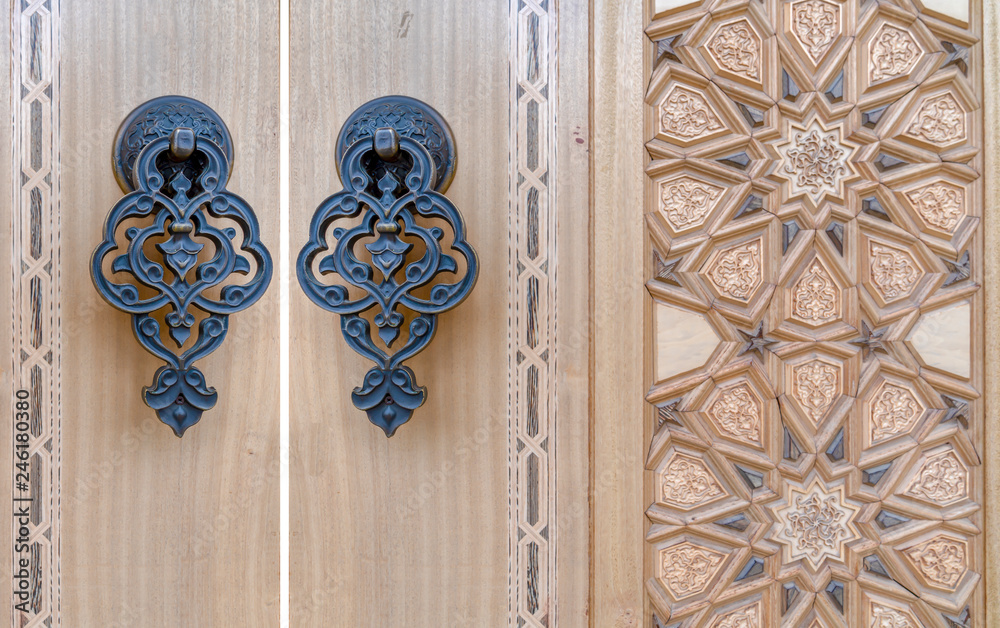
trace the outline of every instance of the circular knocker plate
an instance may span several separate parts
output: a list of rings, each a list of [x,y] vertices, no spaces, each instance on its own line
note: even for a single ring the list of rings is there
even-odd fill
[[[434,162],[436,173],[435,190],[442,193],[446,191],[454,176],[457,158],[454,139],[450,128],[442,116],[428,104],[414,98],[402,96],[386,96],[365,103],[350,115],[343,126],[337,141],[336,158],[339,166],[347,149],[359,140],[373,138],[378,128],[392,128],[402,137],[413,139],[427,149]],[[373,179],[377,181],[385,172],[390,172],[402,181],[413,165],[406,158],[393,163],[379,161],[371,164]]]
[[[192,128],[197,139],[207,139],[221,148],[231,166],[233,159],[233,143],[229,130],[218,114],[204,103],[189,97],[171,95],[155,98],[144,103],[132,111],[124,120],[118,130],[113,146],[112,163],[115,177],[121,189],[127,193],[133,190],[133,168],[140,152],[149,143],[161,137],[167,137],[178,127]],[[177,172],[186,168],[195,169],[198,165],[185,162],[164,164],[164,174],[168,179]],[[193,180],[196,174],[192,172],[186,175]]]

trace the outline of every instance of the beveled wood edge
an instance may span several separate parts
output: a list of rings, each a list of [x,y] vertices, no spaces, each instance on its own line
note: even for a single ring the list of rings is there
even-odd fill
[[[644,350],[644,323],[651,315],[651,306],[643,288],[649,257],[643,222],[645,149],[643,97],[650,65],[650,43],[643,31],[649,17],[644,0],[591,1],[591,10],[591,296],[591,604],[590,625],[595,628],[629,628],[642,626],[647,612],[643,588],[645,509],[643,466],[653,410],[643,399],[650,357]]]
[[[994,80],[1000,70],[1000,2],[983,2],[982,7],[984,33],[983,60],[985,158],[984,179],[985,199],[983,217],[985,322],[985,367],[984,398],[985,448],[983,453],[986,480],[984,493],[986,549],[985,583],[987,600],[996,600],[1000,594],[1000,543],[995,542],[1000,530],[1000,423],[997,414],[1000,409],[1000,378],[995,375],[1000,367],[1000,290],[996,289],[1000,281],[1000,215],[996,209],[1000,201],[1000,159],[996,153],[1000,148],[1000,82]],[[1000,625],[1000,604],[987,603],[985,625]],[[976,15],[981,0],[974,0],[972,15]]]

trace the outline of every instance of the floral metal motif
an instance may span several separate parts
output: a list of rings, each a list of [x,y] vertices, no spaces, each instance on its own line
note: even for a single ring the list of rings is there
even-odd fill
[[[931,457],[920,467],[919,471],[907,489],[905,494],[939,505],[947,505],[967,497],[968,471],[952,450]]]
[[[736,74],[740,74],[755,80],[759,80],[760,74],[760,60],[761,44],[759,38],[745,19],[738,22],[722,26],[717,32],[709,45],[709,49],[720,66]]]
[[[911,35],[904,30],[885,24],[870,43],[870,74],[872,82],[903,75],[910,71],[921,55],[921,50]]]
[[[848,172],[845,162],[845,149],[840,145],[837,134],[824,134],[815,128],[808,132],[796,133],[794,137],[794,145],[785,150],[783,172],[794,176],[797,187],[808,190],[812,195],[818,195],[824,190],[836,191],[841,177]]]
[[[708,273],[709,278],[720,292],[740,301],[748,301],[762,281],[761,252],[761,243],[759,239],[724,250],[717,258]]]
[[[840,10],[838,6],[824,0],[807,0],[793,5],[792,12],[793,31],[796,37],[806,49],[813,61],[818,62],[829,48],[840,32]]]
[[[924,577],[936,586],[950,590],[955,589],[968,568],[966,561],[966,551],[964,543],[955,540],[945,536],[938,536],[930,541],[906,550],[905,554],[914,564]]]
[[[704,218],[713,207],[716,200],[723,193],[720,188],[701,182],[687,176],[664,182],[661,187],[661,207],[668,221],[675,229],[680,230],[699,225],[703,222]]]
[[[660,115],[661,131],[666,134],[682,140],[695,139],[724,127],[718,117],[703,97],[694,91],[680,86],[675,86],[660,106]]]
[[[839,290],[827,271],[818,260],[813,260],[806,272],[795,284],[792,295],[793,313],[796,317],[806,322],[814,324],[821,324],[829,322],[840,316],[839,295]]]
[[[962,189],[939,182],[907,193],[907,197],[922,218],[928,223],[950,233],[954,230],[965,213],[964,204],[964,193]]]
[[[919,278],[919,274],[910,255],[901,250],[882,244],[871,242],[870,247],[870,265],[872,282],[886,301],[892,301],[904,297],[910,293]]]
[[[793,368],[793,396],[805,409],[811,419],[815,422],[819,421],[836,398],[839,384],[840,369],[822,360],[816,359],[797,366]]]
[[[744,439],[757,443],[761,442],[760,426],[761,418],[761,411],[760,404],[755,395],[746,384],[738,384],[722,391],[710,410],[710,414],[722,431],[738,439]]]
[[[351,397],[356,407],[366,411],[370,421],[391,436],[426,399],[426,389],[417,385],[413,371],[401,364],[423,349],[434,336],[438,314],[456,306],[468,296],[476,281],[479,265],[474,251],[465,239],[465,227],[459,210],[436,189],[436,162],[422,143],[391,128],[384,128],[386,138],[394,138],[395,155],[383,155],[379,146],[379,136],[360,139],[347,148],[339,168],[344,189],[325,200],[317,209],[309,229],[310,238],[298,257],[297,272],[302,289],[316,305],[341,315],[341,327],[345,340],[355,351],[375,362]],[[444,221],[454,233],[449,247],[464,259],[464,271],[444,247],[445,230],[423,224],[429,220]],[[401,181],[393,171],[379,166],[379,162],[405,158],[412,165]],[[337,274],[348,286],[321,282],[321,275]],[[400,348],[393,350],[408,317],[408,333]],[[443,274],[457,275],[452,282],[433,283]],[[367,312],[371,312],[378,333],[373,337]],[[414,250],[422,251],[419,258],[408,260],[407,254]],[[371,260],[358,255],[363,246]],[[335,244],[326,241],[331,227]],[[338,221],[351,222],[346,226],[335,226]],[[349,286],[361,294],[353,298]]]
[[[150,352],[168,363],[156,371],[153,385],[143,389],[143,399],[178,436],[200,420],[202,413],[215,405],[218,394],[193,363],[220,347],[228,329],[228,316],[253,304],[264,294],[272,273],[271,257],[260,241],[258,223],[251,207],[241,198],[225,189],[231,166],[225,150],[206,137],[196,136],[191,126],[175,128],[171,133],[147,133],[155,137],[142,148],[131,168],[131,190],[111,209],[104,228],[104,239],[93,254],[91,272],[97,290],[112,306],[131,314],[134,336]],[[115,235],[121,225],[141,220],[151,221],[147,226],[128,226],[124,233],[128,243],[126,251],[114,257],[107,272],[104,266],[105,257],[119,249]],[[230,220],[241,229],[215,227],[208,217]],[[248,275],[255,274],[243,284],[226,284],[233,274]],[[165,323],[167,335],[176,348],[169,348],[161,334],[160,316]],[[185,118],[168,116],[165,123],[185,124]],[[240,248],[254,260],[254,265],[233,246],[238,237]],[[116,274],[127,274],[134,280],[119,284]],[[163,258],[148,258],[150,248],[157,249]],[[211,254],[205,262],[198,259],[207,247]],[[193,334],[192,342],[181,351]]]
[[[907,134],[917,137],[938,145],[947,145],[964,139],[966,135],[965,120],[965,112],[951,93],[946,93],[929,99],[923,103],[914,120],[907,129]]]
[[[678,453],[673,456],[663,472],[661,487],[664,502],[677,507],[686,509],[718,498],[725,494],[716,479],[701,461],[693,457]]]
[[[711,579],[715,577],[725,557],[721,553],[697,546],[689,542],[683,542],[665,549],[661,554],[661,579],[674,598],[680,600],[697,594],[703,591]]]
[[[924,409],[908,389],[885,381],[871,402],[871,440],[873,444],[904,432],[911,428],[917,418]]]

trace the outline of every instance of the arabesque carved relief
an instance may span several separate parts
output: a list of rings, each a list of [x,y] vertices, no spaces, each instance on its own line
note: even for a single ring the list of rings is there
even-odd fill
[[[772,4],[741,0],[693,3],[658,13],[645,30],[654,41],[643,147],[649,157],[646,214],[652,256],[647,287],[655,302],[686,313],[709,325],[720,341],[700,367],[650,378],[647,471],[647,590],[652,613],[642,626],[731,628],[859,626],[878,628],[985,624],[983,510],[983,237],[978,231],[984,213],[981,175],[985,170],[979,9],[975,3],[966,29],[927,2],[855,2],[839,0],[786,0]],[[650,344],[683,351],[683,333],[664,325]]]

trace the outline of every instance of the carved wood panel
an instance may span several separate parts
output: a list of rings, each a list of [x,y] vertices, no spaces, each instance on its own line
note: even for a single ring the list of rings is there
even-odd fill
[[[971,20],[951,3],[916,0],[751,0],[740,2],[659,0],[646,32],[652,42],[646,113],[648,163],[646,220],[652,253],[648,291],[652,298],[652,385],[647,400],[656,407],[647,465],[647,625],[725,628],[775,626],[984,626],[982,505],[982,239],[982,88],[977,3]]]

